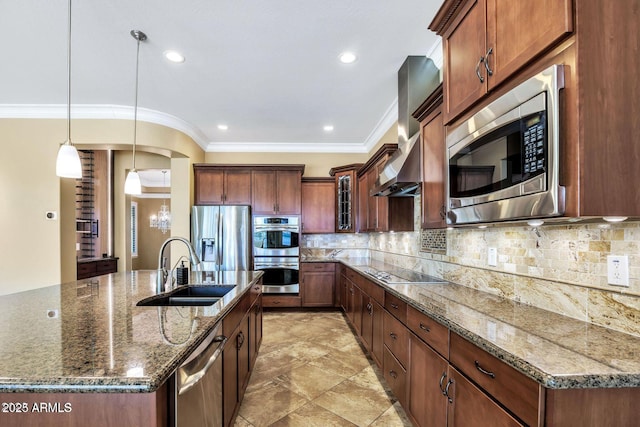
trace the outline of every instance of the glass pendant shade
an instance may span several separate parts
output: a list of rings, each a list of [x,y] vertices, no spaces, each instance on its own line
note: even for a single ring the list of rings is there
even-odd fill
[[[56,165],[56,175],[60,177],[78,179],[82,178],[82,167],[80,158],[77,149],[71,143],[67,142],[60,146],[57,156]]]
[[[150,227],[159,229],[164,235],[171,227],[171,213],[167,205],[163,202],[157,214],[150,217]]]
[[[124,190],[125,194],[134,195],[140,195],[142,192],[141,180],[137,171],[138,170],[132,169],[128,174],[125,181]]]

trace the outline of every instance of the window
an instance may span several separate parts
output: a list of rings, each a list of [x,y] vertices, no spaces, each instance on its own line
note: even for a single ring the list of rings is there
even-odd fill
[[[131,203],[130,221],[131,223],[131,253],[132,257],[138,257],[138,203],[133,201]]]

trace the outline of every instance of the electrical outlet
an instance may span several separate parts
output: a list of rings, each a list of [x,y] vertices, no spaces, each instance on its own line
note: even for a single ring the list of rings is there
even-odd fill
[[[493,247],[489,247],[488,250],[488,257],[487,262],[489,266],[497,266],[497,248]]]
[[[626,255],[622,256],[610,255],[607,258],[607,267],[608,283],[611,285],[629,287],[629,275],[628,256]]]

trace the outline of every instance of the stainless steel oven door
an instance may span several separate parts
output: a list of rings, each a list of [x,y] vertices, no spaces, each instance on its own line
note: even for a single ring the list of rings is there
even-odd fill
[[[253,235],[253,256],[265,256],[269,257],[278,256],[299,256],[299,250],[300,230],[298,225],[258,225],[254,224]]]
[[[299,259],[296,257],[254,257],[254,270],[263,270],[263,293],[292,294],[299,294]]]

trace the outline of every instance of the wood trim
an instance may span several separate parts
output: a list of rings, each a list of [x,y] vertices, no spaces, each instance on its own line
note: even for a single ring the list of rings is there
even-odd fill
[[[301,180],[302,183],[333,183],[335,182],[335,178],[331,177],[303,177]]]
[[[428,116],[435,111],[441,107],[443,100],[443,84],[441,83],[432,93],[411,115],[420,122],[421,122]]]
[[[194,163],[193,166],[194,170],[199,169],[240,169],[263,170],[280,170],[299,171],[304,174],[305,164],[225,164],[203,163]]]
[[[382,145],[368,160],[357,172],[357,177],[362,175],[372,168],[375,167],[377,162],[386,155],[395,152],[398,148],[398,143],[388,143]]]
[[[439,9],[428,28],[438,35],[442,36],[442,31],[447,28],[460,11],[466,0],[446,0]]]
[[[335,176],[335,174],[348,171],[361,169],[360,168],[365,164],[361,163],[356,163],[352,164],[341,166],[334,167],[330,169],[329,173],[331,176]]]

